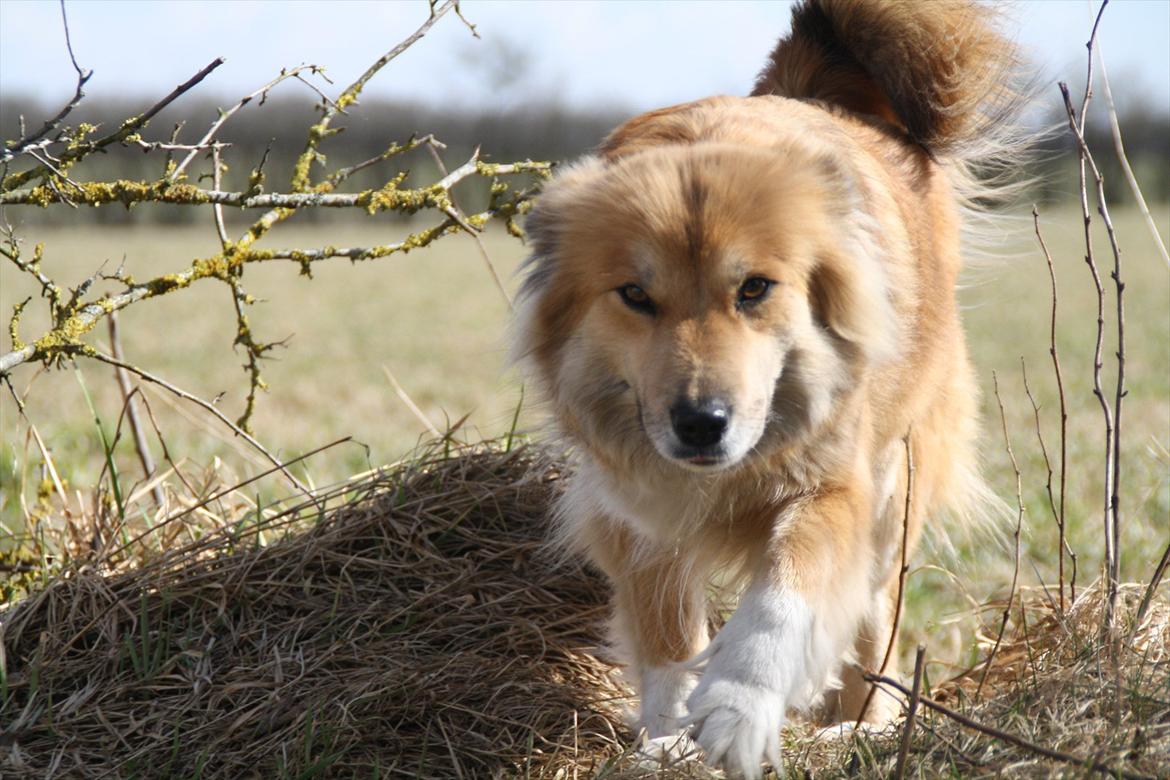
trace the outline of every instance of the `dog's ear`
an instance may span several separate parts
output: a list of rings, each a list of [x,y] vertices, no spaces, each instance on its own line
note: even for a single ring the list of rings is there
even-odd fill
[[[705,100],[696,101],[663,108],[642,114],[624,123],[612,131],[604,140],[598,150],[599,155],[606,163],[611,163],[623,157],[642,151],[667,145],[686,144],[692,143],[701,135],[700,128],[695,125],[695,117],[701,114],[694,110],[719,99],[710,98]]]
[[[894,338],[894,316],[888,296],[887,284],[878,259],[867,254],[844,256],[832,254],[821,257],[811,272],[808,284],[811,307],[815,317],[828,329],[841,339],[859,348],[863,355],[872,360],[879,360],[892,353]]]

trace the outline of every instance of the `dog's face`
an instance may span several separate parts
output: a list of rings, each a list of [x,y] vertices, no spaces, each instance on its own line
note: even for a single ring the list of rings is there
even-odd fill
[[[851,369],[885,336],[884,282],[872,275],[873,259],[857,258],[856,218],[837,171],[821,162],[786,165],[783,157],[721,146],[656,150],[571,171],[551,187],[530,222],[537,250],[526,284],[520,348],[530,355],[564,425],[602,454],[640,455],[649,447],[667,461],[691,470],[714,471],[734,466],[755,453],[766,453],[827,417],[833,401],[856,374]]]

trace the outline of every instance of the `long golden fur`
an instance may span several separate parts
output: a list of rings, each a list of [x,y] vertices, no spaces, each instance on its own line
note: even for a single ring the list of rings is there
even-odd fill
[[[547,188],[528,223],[533,242],[516,327],[516,349],[551,408],[557,431],[573,452],[576,467],[558,509],[566,537],[607,573],[614,586],[614,633],[642,697],[639,723],[653,740],[688,730],[709,759],[747,776],[758,776],[762,759],[778,761],[779,727],[790,711],[806,711],[825,722],[858,718],[881,723],[895,714],[881,696],[862,714],[867,688],[856,668],[880,666],[888,641],[903,533],[907,440],[916,465],[907,544],[913,545],[926,518],[948,506],[963,513],[980,487],[974,462],[977,398],[954,293],[960,266],[961,207],[981,194],[970,169],[1004,147],[1014,50],[994,31],[990,10],[967,0],[805,0],[794,9],[792,33],[777,45],[750,98],[717,97],[643,114],[613,131],[598,153],[561,172]],[[743,589],[738,609],[714,638],[708,638],[707,588],[712,581]]]

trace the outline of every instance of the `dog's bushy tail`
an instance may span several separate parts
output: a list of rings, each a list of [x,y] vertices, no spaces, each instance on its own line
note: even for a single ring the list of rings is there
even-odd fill
[[[877,116],[903,129],[911,141],[921,145],[936,157],[972,161],[1002,153],[1007,131],[1026,91],[1019,87],[1020,60],[1015,46],[997,31],[997,11],[972,0],[802,0],[793,10],[792,32],[777,44],[752,93],[823,101],[856,113]]]

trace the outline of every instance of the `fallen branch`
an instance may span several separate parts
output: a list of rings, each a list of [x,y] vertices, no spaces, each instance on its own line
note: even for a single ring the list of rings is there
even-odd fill
[[[979,722],[955,711],[929,698],[920,697],[920,703],[930,709],[966,727],[1021,748],[1029,752],[1077,767],[1090,768],[1101,773],[1128,780],[1155,780],[1153,776],[1132,772],[1105,764],[1096,760],[1071,754],[1033,743],[1018,736]],[[887,677],[866,672],[863,677],[868,681],[887,686],[909,698],[913,692],[897,681]]]

